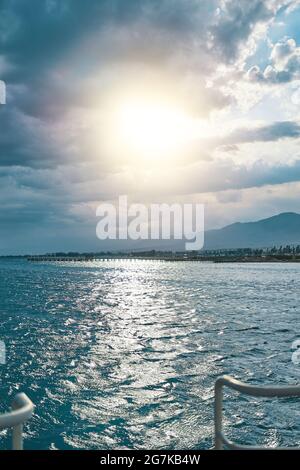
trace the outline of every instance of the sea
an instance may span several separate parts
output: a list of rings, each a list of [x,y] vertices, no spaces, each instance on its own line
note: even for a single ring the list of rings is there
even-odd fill
[[[24,391],[35,404],[35,413],[24,429],[24,449],[210,449],[213,445],[213,409],[215,380],[222,374],[228,374],[250,384],[263,385],[294,385],[300,382],[300,366],[292,362],[292,343],[300,337],[300,265],[291,263],[224,263],[112,260],[108,261],[35,263],[22,259],[1,259],[0,264],[0,339],[6,345],[6,364],[0,364],[0,412],[8,411],[13,395]],[[244,444],[271,446],[300,446],[300,414],[299,399],[265,399],[248,397],[229,390],[224,397],[224,431],[229,438]],[[0,448],[10,448],[11,432],[4,430],[0,432]]]

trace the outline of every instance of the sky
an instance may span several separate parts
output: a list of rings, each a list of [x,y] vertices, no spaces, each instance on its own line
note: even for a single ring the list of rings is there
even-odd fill
[[[300,192],[300,0],[76,0],[0,0],[0,79],[6,83],[6,104],[0,105],[0,254],[101,250],[104,245],[96,236],[96,209],[101,202],[114,202],[125,193],[132,202],[145,203],[195,202],[205,204],[206,229],[221,227],[232,222],[256,220],[286,211],[300,212],[299,196]]]

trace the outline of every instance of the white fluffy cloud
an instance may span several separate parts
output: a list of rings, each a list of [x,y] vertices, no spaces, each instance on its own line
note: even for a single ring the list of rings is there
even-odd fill
[[[297,47],[296,41],[291,38],[284,38],[273,46],[270,57],[270,64],[266,66],[263,71],[256,65],[251,67],[248,71],[247,75],[249,80],[252,81],[274,84],[286,83],[300,78],[300,47]]]

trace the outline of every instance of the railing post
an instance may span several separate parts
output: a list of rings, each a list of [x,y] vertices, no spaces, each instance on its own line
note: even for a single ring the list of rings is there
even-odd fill
[[[240,393],[243,393],[249,396],[262,397],[266,397],[270,398],[275,397],[300,397],[300,385],[284,386],[280,386],[276,387],[272,386],[256,386],[244,383],[228,375],[224,375],[216,380],[215,385],[214,419],[215,429],[215,450],[222,450],[224,446],[233,449],[267,449],[264,447],[244,445],[240,445],[230,441],[224,436],[222,428],[223,402],[223,388],[226,386]],[[283,449],[278,447],[277,447],[277,449]]]
[[[12,429],[12,446],[14,450],[23,450],[23,424],[33,415],[34,406],[30,399],[23,393],[18,393],[14,398],[11,407],[11,411],[0,415],[0,430],[5,429]]]
[[[219,379],[215,382],[215,395],[214,410],[215,432],[215,450],[222,450],[223,448],[222,433],[222,419],[223,397],[223,385]]]
[[[17,425],[15,425],[12,430],[12,450],[23,450],[23,423]],[[12,403],[12,410],[16,410],[20,408],[20,405],[18,401],[18,397],[15,397],[15,398]]]
[[[23,450],[23,424],[19,424],[14,427],[12,433],[12,450]]]

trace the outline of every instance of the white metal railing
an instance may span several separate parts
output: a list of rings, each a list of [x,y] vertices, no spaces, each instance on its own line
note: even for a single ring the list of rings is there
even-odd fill
[[[223,405],[223,387],[225,386],[244,394],[257,397],[300,397],[300,385],[292,386],[286,386],[274,387],[270,386],[264,387],[249,385],[227,375],[225,375],[218,378],[215,383],[214,421],[215,427],[215,450],[222,450],[224,446],[230,449],[237,449],[241,450],[252,449],[263,449],[266,447],[242,445],[235,443],[226,438],[222,429]]]
[[[23,393],[18,393],[15,397],[12,403],[12,411],[4,414],[0,415],[0,430],[10,428],[12,428],[12,450],[23,450],[23,424],[31,417],[33,412],[34,406],[30,399]]]

